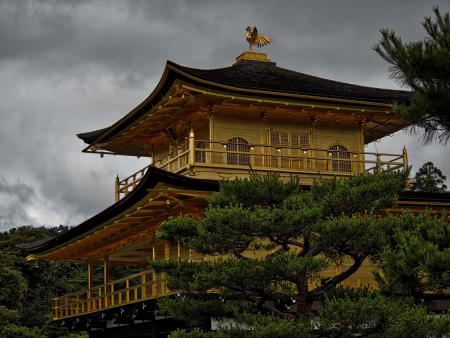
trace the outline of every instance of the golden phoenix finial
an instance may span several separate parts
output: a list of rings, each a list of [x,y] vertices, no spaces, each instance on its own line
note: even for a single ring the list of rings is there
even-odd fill
[[[270,36],[262,34],[258,34],[257,28],[255,27],[248,26],[246,29],[247,33],[246,34],[246,39],[250,46],[249,45],[249,50],[252,50],[252,46],[255,45],[258,47],[261,47],[266,45],[272,42],[273,40]]]

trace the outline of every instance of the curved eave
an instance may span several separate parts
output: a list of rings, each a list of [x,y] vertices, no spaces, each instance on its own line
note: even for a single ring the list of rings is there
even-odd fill
[[[366,88],[369,90],[376,90],[387,93],[402,93],[404,94],[391,99],[355,99],[334,95],[318,95],[311,93],[306,93],[271,90],[264,90],[260,88],[248,86],[239,86],[228,83],[222,83],[218,81],[214,81],[196,73],[196,71],[204,71],[180,66],[170,61],[167,61],[163,74],[155,90],[141,103],[129,113],[121,119],[109,127],[85,133],[80,133],[77,136],[90,146],[100,143],[108,141],[131,125],[149,112],[153,107],[158,106],[160,101],[166,96],[176,80],[202,88],[206,91],[213,91],[256,98],[264,97],[273,100],[279,100],[300,101],[304,103],[312,103],[323,102],[329,104],[335,103],[352,106],[375,107],[389,109],[393,103],[407,103],[411,93],[409,92],[366,87],[324,79],[321,80],[332,83],[361,88]]]
[[[211,192],[218,190],[219,186],[217,181],[195,179],[175,174],[153,167],[149,167],[143,178],[137,187],[129,194],[111,206],[82,223],[62,234],[48,240],[23,244],[19,246],[22,251],[30,255],[38,255],[49,252],[57,248],[70,243],[94,231],[105,223],[113,219],[138,203],[159,183],[163,183],[168,185],[186,189]]]
[[[57,248],[70,243],[94,231],[105,223],[109,221],[139,203],[158,183],[162,183],[179,188],[205,192],[219,191],[219,181],[213,180],[203,180],[195,179],[172,173],[150,166],[145,175],[140,183],[130,194],[111,206],[77,226],[62,234],[53,238],[19,245],[19,248],[24,252],[31,255],[38,255],[47,253]],[[439,210],[446,211],[450,211],[450,193],[430,193],[405,191],[400,194],[398,201],[398,205],[393,208],[397,210],[409,209],[422,211],[428,208],[438,212]]]

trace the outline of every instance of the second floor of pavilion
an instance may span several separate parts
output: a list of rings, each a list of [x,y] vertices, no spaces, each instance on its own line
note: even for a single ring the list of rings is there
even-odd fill
[[[179,174],[208,179],[229,179],[246,176],[250,169],[256,171],[275,171],[286,176],[297,173],[306,185],[320,176],[344,176],[353,175],[367,171],[404,169],[407,165],[407,154],[403,148],[394,149],[392,154],[364,153],[364,145],[404,128],[407,124],[392,112],[392,103],[408,103],[410,92],[366,87],[324,79],[278,67],[262,53],[244,52],[231,67],[207,70],[189,68],[168,62],[158,86],[140,105],[110,127],[77,135],[89,145],[83,151],[94,153],[148,157],[151,165]],[[119,193],[125,193],[137,184],[145,169],[115,183]]]

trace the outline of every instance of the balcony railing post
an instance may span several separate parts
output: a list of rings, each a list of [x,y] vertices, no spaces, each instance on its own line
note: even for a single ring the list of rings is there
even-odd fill
[[[403,169],[405,172],[408,168],[408,156],[406,146],[404,146],[403,151]]]
[[[126,297],[126,302],[128,303],[130,301],[129,286],[129,279],[127,279],[126,282],[126,291],[125,289]]]
[[[114,284],[115,283],[111,282],[110,287],[111,301],[110,299],[111,306],[114,306],[115,304],[115,297],[114,288]]]
[[[102,307],[102,288],[98,288],[98,306],[100,310]]]
[[[189,165],[193,165],[195,162],[195,135],[193,130],[192,128],[189,134],[189,152],[188,163]]]
[[[376,156],[376,173],[381,173],[382,169],[381,159],[381,155],[377,153]]]
[[[56,298],[53,301],[53,317],[54,319],[58,319],[59,317],[59,313],[58,300],[60,299]]]
[[[141,291],[141,298],[144,299],[146,298],[146,277],[145,272],[143,272],[141,278],[141,282],[142,286]]]
[[[115,202],[119,201],[120,197],[120,191],[119,193],[120,186],[120,182],[119,177],[120,176],[116,175],[115,182]]]
[[[64,302],[65,315],[67,318],[68,314],[68,297],[66,296],[65,295]]]
[[[80,310],[79,307],[80,297],[79,299],[79,294],[77,294],[76,297],[76,311],[75,311],[78,316]]]

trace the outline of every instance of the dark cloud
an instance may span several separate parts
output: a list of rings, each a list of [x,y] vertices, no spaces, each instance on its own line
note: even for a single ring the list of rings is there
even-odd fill
[[[152,91],[160,77],[167,59],[192,67],[209,68],[229,66],[245,47],[244,27],[256,24],[261,31],[274,37],[274,43],[265,49],[277,65],[307,73],[360,84],[396,88],[396,83],[388,79],[387,66],[370,48],[378,41],[380,27],[391,27],[407,40],[421,39],[425,34],[420,24],[424,16],[432,14],[432,5],[420,0],[410,1],[323,1],[137,1],[26,1],[0,0],[0,174],[2,187],[17,188],[22,192],[0,192],[0,228],[31,222],[38,224],[76,224],[112,203],[114,175],[125,176],[146,164],[144,160],[114,157],[101,159],[96,156],[80,153],[84,145],[74,134],[107,126],[128,112]],[[436,145],[423,147],[416,137],[400,133],[393,138],[388,138],[367,148],[400,152],[404,144],[408,147],[411,162],[417,168],[425,161],[432,160],[450,175],[448,148]],[[448,1],[436,1],[443,11],[449,11]],[[28,188],[30,198],[21,200],[24,191]]]
[[[33,199],[36,197],[34,189],[32,187],[20,182],[13,183],[7,182],[5,178],[0,176],[0,230],[9,228],[14,226],[26,224],[31,224],[36,221],[30,213],[28,209],[33,202]]]

